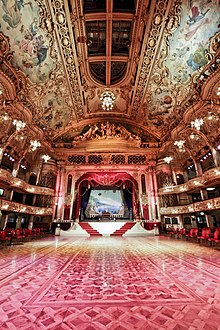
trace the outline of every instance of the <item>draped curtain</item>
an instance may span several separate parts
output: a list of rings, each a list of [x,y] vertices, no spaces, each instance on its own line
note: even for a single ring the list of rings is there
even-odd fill
[[[125,189],[123,189],[124,199],[125,202],[128,209],[129,211],[132,207],[132,190],[127,188]]]
[[[85,215],[85,211],[87,207],[91,192],[91,189],[85,188],[87,187],[82,187],[81,196],[81,207],[84,217]]]

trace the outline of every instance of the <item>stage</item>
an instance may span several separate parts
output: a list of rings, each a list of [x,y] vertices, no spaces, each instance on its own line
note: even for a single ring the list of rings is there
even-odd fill
[[[119,232],[122,228],[124,226],[127,224],[133,224],[132,228],[125,231],[121,236],[125,237],[132,236],[153,236],[158,235],[158,232],[153,229],[154,230],[147,230],[143,228],[140,224],[140,223],[121,221],[114,222],[100,221],[93,221],[91,222],[84,222],[74,223],[70,229],[66,230],[60,230],[60,236],[77,236],[90,237],[90,235],[86,230],[82,228],[84,223],[85,224],[89,224],[90,227],[95,231],[102,236],[109,236],[113,235],[116,231]]]

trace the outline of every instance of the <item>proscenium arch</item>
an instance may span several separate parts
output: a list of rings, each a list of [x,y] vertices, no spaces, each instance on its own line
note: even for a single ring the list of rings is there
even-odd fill
[[[92,182],[95,182],[101,186],[111,187],[111,184],[115,184],[120,182],[121,186],[127,181],[131,182],[133,186],[133,191],[134,203],[136,207],[136,212],[139,212],[138,207],[139,207],[138,192],[138,183],[134,177],[130,174],[126,172],[117,172],[107,171],[105,172],[88,172],[84,174],[79,178],[78,179],[75,184],[75,195],[73,203],[73,218],[78,219],[79,214],[80,210],[80,205],[81,201],[80,196],[80,188],[85,181],[89,182],[91,184],[95,184]],[[103,180],[104,184],[101,184],[101,180]]]

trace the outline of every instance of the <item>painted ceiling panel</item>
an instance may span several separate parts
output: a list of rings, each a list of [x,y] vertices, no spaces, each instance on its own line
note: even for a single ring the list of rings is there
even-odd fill
[[[165,0],[151,1],[145,0],[129,1],[110,1],[50,0],[0,0],[0,32],[9,37],[12,54],[11,62],[15,68],[21,70],[27,79],[27,98],[33,104],[32,113],[36,125],[45,130],[52,140],[65,135],[74,128],[74,136],[81,133],[84,121],[88,126],[96,117],[99,124],[107,114],[102,108],[100,98],[102,92],[108,89],[114,93],[115,99],[114,106],[108,115],[113,122],[121,122],[126,119],[131,132],[139,124],[145,135],[163,138],[169,131],[172,123],[181,113],[184,101],[192,95],[202,69],[214,58],[217,49],[212,46],[219,47],[218,41],[220,18],[219,2],[207,0],[195,1]]]

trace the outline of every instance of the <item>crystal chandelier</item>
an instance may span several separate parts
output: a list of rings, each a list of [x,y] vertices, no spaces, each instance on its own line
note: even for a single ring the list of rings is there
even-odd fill
[[[191,121],[191,127],[197,129],[195,130],[200,130],[200,128],[203,124],[204,122],[202,118],[198,119],[200,118],[196,118],[195,121]]]
[[[33,151],[35,151],[39,146],[40,148],[41,144],[39,141],[35,140],[31,140],[30,143],[32,152]]]
[[[46,154],[45,154],[41,156],[43,157],[42,158],[45,162],[46,164],[48,160],[52,158],[48,155]]]
[[[113,93],[109,91],[106,91],[102,93],[100,99],[102,103],[102,106],[103,110],[108,110],[106,111],[112,110],[114,101],[115,99],[115,97]]]
[[[164,161],[169,164],[173,159],[171,156],[168,156],[164,158]]]
[[[17,131],[19,131],[25,127],[26,125],[26,123],[21,121],[22,120],[16,120],[16,118],[13,122],[13,125],[15,125]]]
[[[5,112],[4,114],[0,115],[0,119],[4,121],[10,120],[9,119],[9,115]]]
[[[174,145],[178,147],[180,151],[183,151],[184,150],[183,145],[184,147],[185,141],[183,140],[178,140],[174,142]]]

